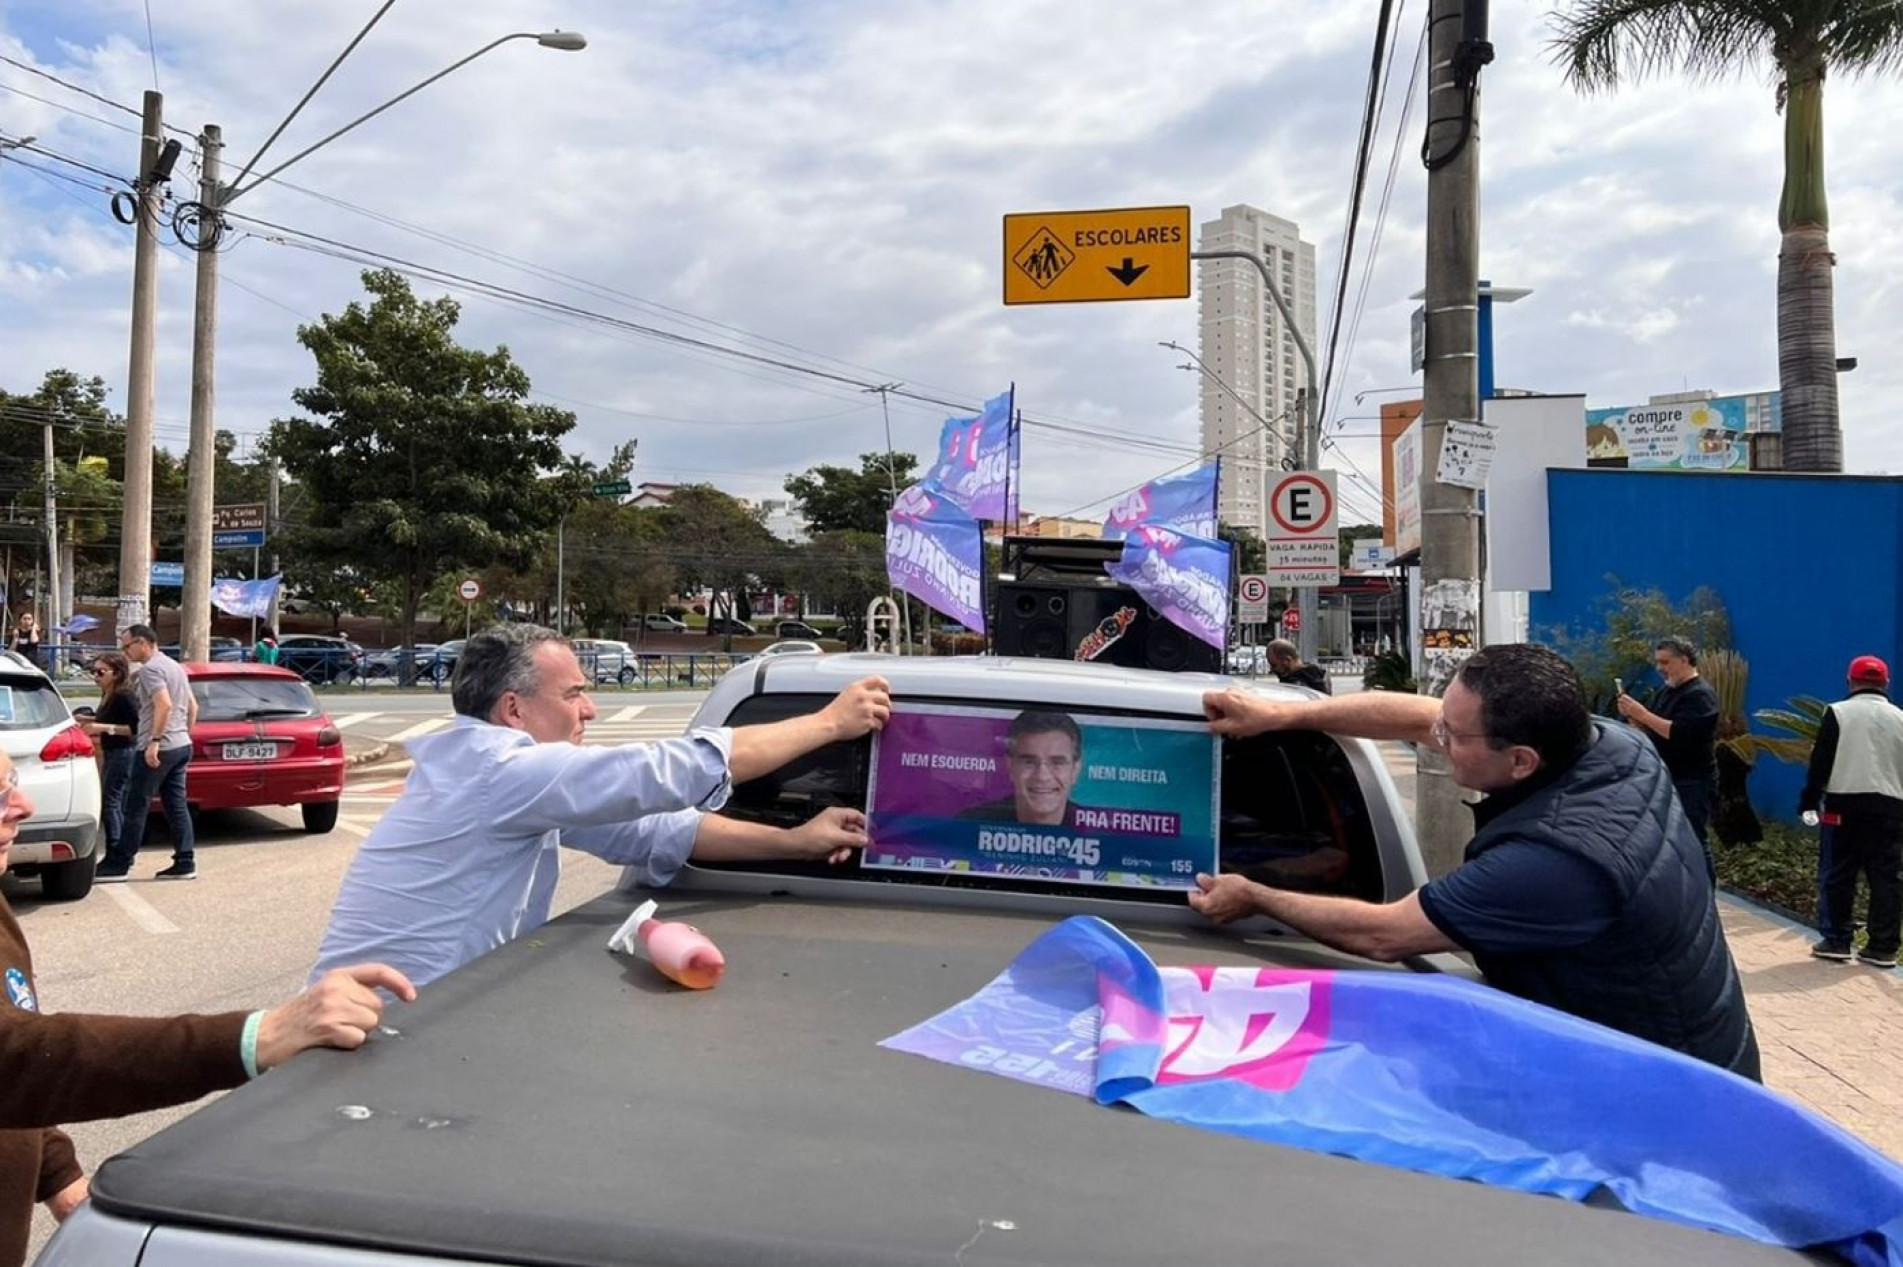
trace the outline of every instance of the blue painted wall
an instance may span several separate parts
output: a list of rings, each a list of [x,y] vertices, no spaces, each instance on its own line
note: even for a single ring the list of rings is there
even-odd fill
[[[1536,641],[1556,627],[1584,631],[1597,622],[1612,574],[1625,586],[1659,590],[1677,603],[1702,585],[1716,591],[1727,605],[1736,647],[1750,663],[1747,712],[1780,705],[1796,694],[1840,699],[1847,664],[1857,654],[1877,654],[1903,674],[1903,614],[1897,581],[1903,572],[1903,480],[1875,477],[1592,469],[1548,471],[1553,590],[1530,595],[1530,628]],[[1765,816],[1793,819],[1804,776],[1798,767],[1764,758],[1751,776],[1752,800]]]

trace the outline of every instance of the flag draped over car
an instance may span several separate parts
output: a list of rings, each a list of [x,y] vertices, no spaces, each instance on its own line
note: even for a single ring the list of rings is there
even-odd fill
[[[1903,1265],[1903,1168],[1823,1118],[1770,1090],[1694,1058],[1460,978],[1398,972],[1158,966],[1110,924],[1076,916],[1044,934],[975,996],[881,1045],[1138,1110],[1147,1115],[1264,1141],[1577,1200],[1602,1188],[1637,1213],[1794,1248],[1827,1248],[1860,1265]]]

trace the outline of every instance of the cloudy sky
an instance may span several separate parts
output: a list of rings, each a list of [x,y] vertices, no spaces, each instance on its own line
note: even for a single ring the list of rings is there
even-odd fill
[[[399,1],[272,151],[278,160],[510,30],[574,29],[590,40],[580,54],[509,43],[308,159],[234,208],[252,217],[602,314],[843,376],[975,402],[1015,380],[1026,417],[1025,506],[1040,513],[1094,513],[1128,485],[1195,458],[1197,382],[1158,341],[1197,342],[1193,301],[1006,309],[999,303],[999,218],[1005,211],[1189,203],[1200,221],[1243,202],[1295,219],[1318,248],[1326,312],[1341,257],[1353,150],[1377,6],[1312,0],[1067,0],[532,0]],[[1535,291],[1498,322],[1500,383],[1622,404],[1689,387],[1735,392],[1775,387],[1774,292],[1780,132],[1766,73],[1718,84],[1658,83],[1582,99],[1563,84],[1546,51],[1545,3],[1494,5],[1496,61],[1483,82],[1483,276]],[[786,474],[883,446],[880,400],[851,386],[671,343],[652,334],[464,294],[463,341],[510,346],[543,397],[577,411],[571,447],[601,460],[618,441],[640,437],[637,479],[712,482],[744,496],[774,495]],[[149,0],[126,0],[12,0],[0,8],[0,53],[135,108],[156,77],[174,127],[223,126],[228,172],[245,161],[373,12],[379,0]],[[103,376],[123,409],[131,264],[130,232],[108,215],[104,180],[38,155],[0,168],[0,387],[26,390],[54,365]],[[1842,384],[1849,469],[1903,471],[1903,435],[1885,406],[1903,386],[1892,348],[1903,325],[1903,172],[1883,121],[1903,115],[1897,83],[1832,81],[1827,106],[1840,351],[1863,362]],[[254,226],[223,259],[218,424],[247,438],[292,409],[289,393],[313,374],[295,327],[360,295],[358,263],[275,242]],[[1357,337],[1337,362],[1339,453],[1378,476],[1369,390],[1407,385],[1408,295],[1421,286],[1424,188],[1418,106],[1405,133]],[[0,62],[0,130],[118,175],[136,165],[132,115]],[[188,411],[192,260],[173,249],[162,267],[157,417],[161,444],[182,452]],[[1363,225],[1374,219],[1426,3],[1410,0]],[[929,451],[945,409],[892,397],[891,428],[900,447]]]

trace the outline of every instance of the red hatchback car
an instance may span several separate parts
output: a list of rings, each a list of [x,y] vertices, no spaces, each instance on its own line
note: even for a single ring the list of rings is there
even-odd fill
[[[342,738],[302,677],[290,670],[252,663],[220,662],[184,665],[200,710],[192,733],[193,757],[187,767],[187,797],[193,811],[277,805],[300,805],[306,832],[329,832],[336,824],[345,776],[345,754]]]

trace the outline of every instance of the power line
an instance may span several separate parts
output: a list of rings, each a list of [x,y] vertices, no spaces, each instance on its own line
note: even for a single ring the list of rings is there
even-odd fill
[[[137,136],[139,132],[139,128],[118,123],[74,106],[32,93],[7,84],[0,84],[0,91],[10,93],[95,122],[118,131]]]
[[[1346,232],[1344,238],[1321,390],[1320,404],[1326,406],[1335,374],[1336,351],[1342,327],[1353,254],[1371,150],[1385,63],[1387,59],[1390,21],[1393,15],[1394,0],[1383,0],[1379,12],[1352,180]]]
[[[148,51],[151,61],[154,89],[156,91],[160,90],[158,64],[156,56],[156,47],[151,10],[151,0],[145,0],[144,6],[148,37]]]
[[[72,83],[35,66],[0,53],[0,63],[8,64],[100,103],[142,119],[142,112],[138,109],[116,101],[97,92]],[[195,135],[189,131],[167,124],[165,130],[196,140]]]

